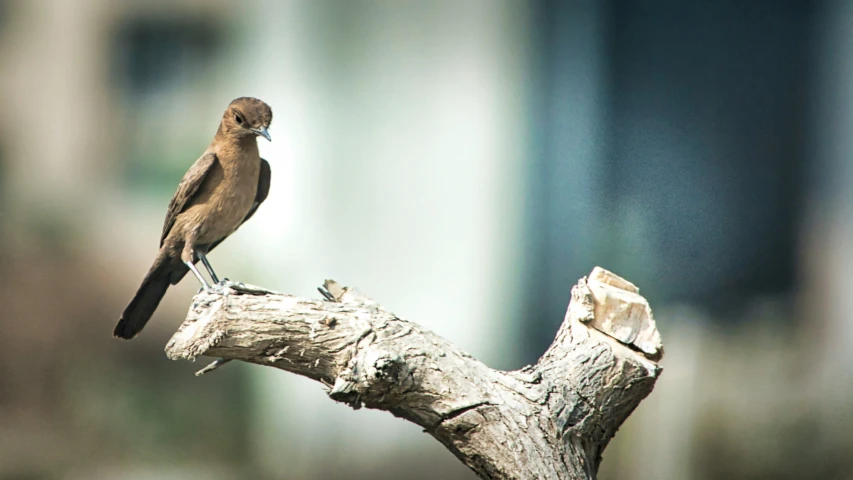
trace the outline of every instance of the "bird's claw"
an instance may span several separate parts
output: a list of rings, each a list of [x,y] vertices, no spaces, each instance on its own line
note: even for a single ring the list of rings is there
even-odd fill
[[[224,294],[227,287],[223,282],[221,282],[211,285],[205,285],[199,288],[196,294],[197,296],[203,293],[209,295],[211,294],[222,295]]]
[[[232,288],[233,289],[237,290],[244,289],[246,285],[242,282],[238,281],[233,281],[227,278],[226,278],[224,279],[223,279],[220,285],[224,287]]]
[[[233,281],[227,278],[223,278],[223,279],[211,285],[204,285],[197,291],[196,295],[204,293],[210,295],[210,294],[219,295],[226,295],[229,289],[238,291],[245,290],[247,287],[243,282]]]

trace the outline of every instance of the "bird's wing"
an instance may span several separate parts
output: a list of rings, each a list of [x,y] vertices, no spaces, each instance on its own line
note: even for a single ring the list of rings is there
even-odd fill
[[[162,246],[165,239],[173,225],[178,214],[182,212],[190,202],[193,197],[217,160],[215,153],[206,153],[195,162],[186,173],[182,179],[175,194],[169,204],[167,214],[164,223],[160,241],[160,246]]]
[[[255,199],[253,204],[241,223],[241,225],[251,218],[258,208],[259,208],[260,204],[264,202],[268,195],[270,187],[271,173],[271,169],[269,164],[265,159],[261,158],[261,165]]]
[[[261,158],[261,165],[255,199],[251,207],[242,221],[241,225],[251,218],[260,206],[260,204],[264,202],[268,195],[270,187],[271,173],[271,169],[269,164],[265,159]],[[227,237],[225,237],[213,243],[212,243],[208,250],[211,251]]]

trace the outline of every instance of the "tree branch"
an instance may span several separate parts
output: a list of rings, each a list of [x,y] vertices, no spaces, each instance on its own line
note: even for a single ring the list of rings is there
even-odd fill
[[[657,365],[663,350],[648,304],[633,284],[598,267],[574,287],[567,314],[554,342],[536,364],[511,373],[491,369],[439,336],[393,314],[356,291],[327,280],[320,292],[332,301],[300,298],[240,284],[228,284],[221,294],[197,294],[187,318],[165,348],[169,359],[193,359],[203,355],[275,367],[325,383],[330,397],[358,409],[363,406],[384,410],[421,426],[484,479],[594,479],[604,448],[628,415],[650,393],[662,369]]]

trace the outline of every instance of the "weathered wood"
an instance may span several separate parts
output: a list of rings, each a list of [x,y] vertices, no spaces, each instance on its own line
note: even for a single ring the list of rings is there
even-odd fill
[[[652,390],[661,370],[656,362],[664,352],[647,303],[630,282],[599,268],[573,288],[567,315],[552,345],[535,365],[511,372],[493,370],[437,335],[391,313],[358,292],[328,280],[321,291],[335,301],[300,298],[249,286],[229,284],[220,294],[198,294],[185,322],[167,345],[166,352],[170,359],[192,359],[204,355],[275,367],[325,383],[331,399],[351,405],[385,410],[421,426],[484,479],[594,479],[604,448],[628,415]]]

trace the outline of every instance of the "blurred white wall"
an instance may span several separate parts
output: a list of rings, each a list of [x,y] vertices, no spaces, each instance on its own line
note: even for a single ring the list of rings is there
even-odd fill
[[[272,192],[254,220],[235,235],[228,248],[240,252],[239,263],[251,258],[261,273],[248,279],[287,292],[317,297],[315,287],[329,277],[357,287],[399,314],[438,332],[494,367],[514,367],[510,322],[520,300],[514,273],[519,270],[520,232],[526,132],[525,56],[527,21],[523,4],[507,1],[377,2],[357,7],[347,2],[286,2],[256,0],[247,12],[248,43],[235,52],[235,68],[243,69],[230,96],[253,95],[265,99],[273,108],[272,144],[261,144],[262,155],[273,164]],[[253,369],[259,393],[255,413],[260,435],[256,449],[269,469],[322,478],[321,464],[335,471],[427,451],[440,461],[458,463],[418,428],[379,412],[356,412],[328,400],[318,384],[268,369]],[[321,463],[310,452],[335,451]]]

